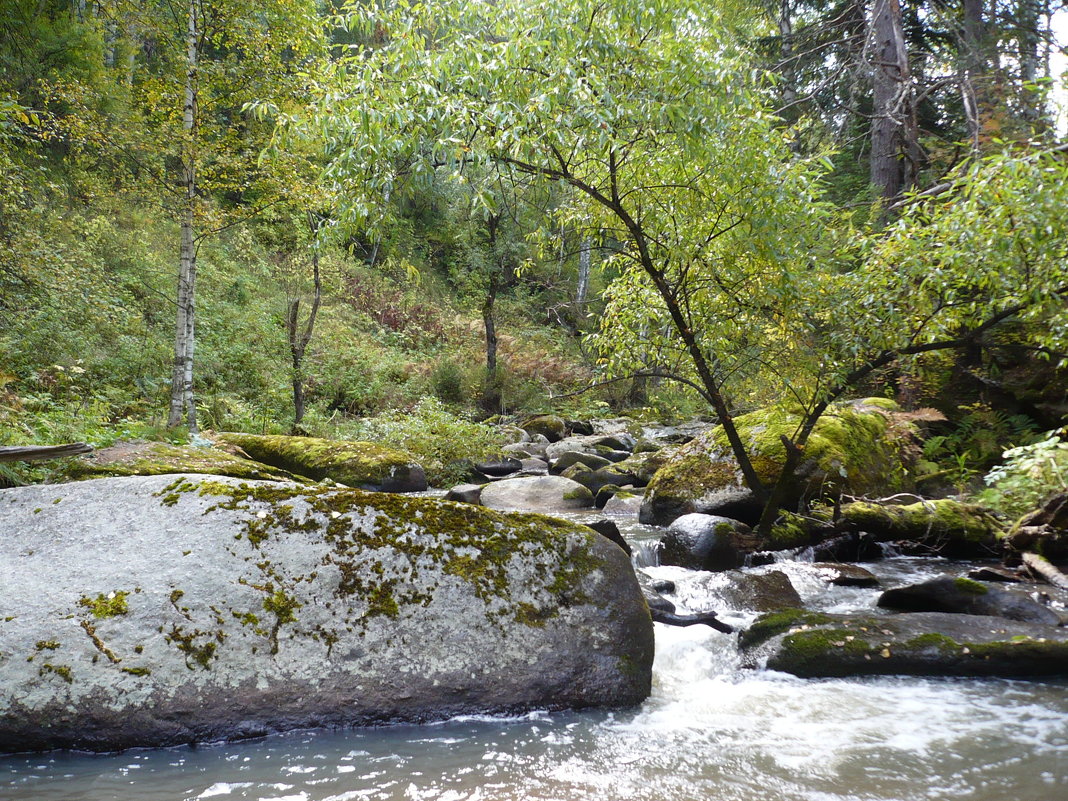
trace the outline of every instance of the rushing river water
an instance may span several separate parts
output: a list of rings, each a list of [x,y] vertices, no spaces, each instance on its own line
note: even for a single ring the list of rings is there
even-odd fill
[[[938,799],[973,801],[1062,801],[1068,797],[1068,684],[1061,682],[901,678],[802,680],[785,674],[741,668],[732,637],[702,626],[680,629],[657,625],[653,694],[640,708],[615,712],[533,713],[516,718],[468,717],[425,726],[399,726],[336,732],[300,732],[240,743],[91,755],[65,752],[0,758],[0,799],[23,801],[190,801],[197,799],[284,801],[354,801],[361,798],[472,801],[614,799],[741,801],[904,801]],[[787,562],[764,568],[785,570],[809,606],[834,612],[872,608],[878,590],[828,587],[800,564]],[[682,612],[717,608],[728,622],[745,625],[753,613],[725,608],[712,583],[680,568],[659,567],[649,572],[678,582],[674,599]],[[893,558],[870,566],[888,585],[959,572],[959,567],[940,560]],[[630,523],[624,532],[638,547],[648,543],[653,531]]]

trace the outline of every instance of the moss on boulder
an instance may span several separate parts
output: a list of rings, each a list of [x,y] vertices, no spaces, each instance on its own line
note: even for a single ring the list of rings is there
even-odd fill
[[[889,616],[817,614],[796,609],[760,617],[740,639],[747,662],[805,677],[834,677],[860,675],[989,676],[1024,677],[1068,675],[1068,632],[1062,627],[962,614],[922,612]]]
[[[428,488],[423,468],[408,454],[369,442],[351,442],[292,436],[227,433],[219,435],[218,440],[238,447],[258,461],[317,480],[329,479],[351,487],[372,491],[397,492],[421,491]]]
[[[878,540],[907,540],[924,543],[946,556],[966,557],[987,554],[998,549],[1002,528],[1001,522],[989,509],[948,498],[922,501],[905,505],[889,505],[860,501],[841,506],[835,526],[838,531],[861,531],[871,534]],[[830,521],[832,511],[824,508],[813,513]]]
[[[0,752],[60,748],[103,750],[247,737],[285,729],[433,719],[481,711],[625,705],[640,702],[650,690],[653,637],[650,615],[626,553],[590,528],[538,515],[514,515],[433,499],[346,489],[186,475],[118,478],[0,490]]]
[[[192,473],[232,477],[247,480],[265,480],[307,482],[306,477],[217,449],[174,445],[156,442],[123,442],[72,461],[65,473],[74,480],[106,477],[141,476]]]
[[[568,434],[568,425],[564,419],[555,415],[540,415],[527,419],[518,425],[522,430],[533,436],[542,435],[552,443],[564,439]]]
[[[829,408],[817,424],[804,449],[804,457],[796,475],[795,498],[834,497],[844,492],[855,495],[884,494],[910,489],[914,482],[911,470],[915,457],[916,432],[913,425],[896,417],[884,398],[836,405]],[[685,513],[700,512],[736,517],[753,523],[760,511],[733,455],[722,426],[715,426],[678,450],[653,476],[642,512],[642,522],[664,524]],[[799,415],[773,406],[738,417],[735,422],[759,478],[767,486],[777,480],[785,460],[785,450],[780,438],[793,436],[799,423]]]

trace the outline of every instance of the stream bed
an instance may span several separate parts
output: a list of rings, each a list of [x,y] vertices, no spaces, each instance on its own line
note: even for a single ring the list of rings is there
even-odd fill
[[[425,726],[392,726],[357,730],[296,732],[244,742],[94,755],[68,752],[0,757],[0,799],[15,801],[171,801],[251,799],[262,801],[354,801],[358,799],[409,799],[443,801],[495,801],[604,799],[744,801],[907,801],[929,799],[980,801],[1057,801],[1068,797],[1068,682],[888,677],[805,681],[786,674],[743,668],[736,652],[735,638],[702,626],[678,629],[657,624],[653,695],[638,708],[611,712],[534,712],[516,717],[467,716]],[[754,570],[784,570],[809,607],[838,612],[872,608],[880,590],[827,587],[800,563],[784,562]],[[727,622],[743,627],[756,616],[750,611],[725,608],[711,581],[694,582],[695,574],[680,568],[649,567],[650,574],[678,583],[673,599],[681,612],[717,609]],[[963,567],[941,560],[894,557],[868,566],[888,587],[961,571]],[[640,562],[648,564],[657,530],[619,521]]]

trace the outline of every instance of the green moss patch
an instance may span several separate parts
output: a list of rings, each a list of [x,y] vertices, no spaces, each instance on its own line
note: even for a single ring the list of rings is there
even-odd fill
[[[426,484],[421,469],[409,454],[368,442],[346,442],[304,437],[228,433],[220,436],[221,441],[240,447],[254,459],[317,480],[329,479],[353,487],[371,489],[394,482],[400,484],[409,481],[425,490]]]
[[[761,616],[749,628],[742,632],[739,638],[739,645],[743,648],[751,648],[795,627],[806,626],[816,626],[826,624],[833,620],[829,616],[801,609],[788,609]]]
[[[90,456],[72,461],[67,471],[68,476],[75,479],[142,475],[140,476],[186,473],[226,476],[247,480],[265,480],[305,482],[309,480],[294,473],[234,455],[218,449],[178,446],[158,443],[124,443],[98,451]]]
[[[839,525],[844,528],[872,533],[886,538],[923,540],[931,538],[944,538],[976,544],[992,544],[1002,531],[1002,523],[985,508],[951,499],[936,499],[905,505],[885,505],[868,502],[856,502],[843,505],[839,511]],[[829,518],[831,510],[825,510],[820,514]]]
[[[246,512],[241,535],[260,548],[268,540],[296,531],[321,533],[331,546],[322,563],[338,570],[337,597],[362,601],[364,621],[377,617],[396,618],[408,607],[421,607],[432,599],[411,580],[430,567],[469,582],[476,596],[495,607],[497,617],[535,626],[558,613],[558,607],[588,602],[582,586],[589,575],[603,565],[592,549],[599,536],[582,526],[537,514],[506,514],[466,504],[352,490],[271,485],[230,484],[214,481],[192,482],[182,478],[159,493],[164,501],[190,493],[217,500],[204,514],[218,508]],[[511,569],[518,563],[554,574],[543,604],[531,609],[510,602]],[[293,621],[297,606],[291,595],[279,596],[276,584],[259,587],[267,596],[262,610],[275,617],[274,636],[279,625]],[[239,619],[255,627],[260,623],[253,613],[233,612]]]
[[[831,406],[819,421],[804,448],[802,462],[797,474],[797,492],[806,497],[832,497],[844,491],[854,494],[882,494],[910,489],[913,483],[911,470],[914,459],[915,431],[911,424],[898,421],[884,403],[874,404],[860,402]],[[664,503],[694,501],[709,492],[730,488],[743,489],[747,486],[734,458],[723,427],[716,426],[683,447],[658,470],[649,485],[650,494]],[[761,482],[769,486],[777,480],[786,458],[782,437],[793,438],[800,424],[800,415],[786,409],[771,407],[738,417],[735,424]]]
[[[88,609],[95,619],[104,619],[127,614],[129,592],[120,590],[111,592],[106,595],[100,594],[94,599],[84,596],[79,600],[79,605]]]

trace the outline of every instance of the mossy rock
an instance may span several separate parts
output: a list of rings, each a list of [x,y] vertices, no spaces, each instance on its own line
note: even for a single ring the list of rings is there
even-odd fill
[[[218,439],[228,444],[237,446],[258,461],[317,480],[330,479],[350,487],[371,491],[400,492],[422,491],[428,488],[424,469],[408,454],[368,442],[335,441],[315,438],[274,435],[260,435],[227,433],[219,435]]]
[[[260,482],[188,474],[106,479],[0,490],[0,752],[63,748],[108,750],[257,736],[289,729],[445,719],[458,714],[637,704],[649,694],[654,643],[652,621],[629,559],[619,547],[585,526],[539,515],[515,515],[434,499],[316,485]]]
[[[543,435],[551,442],[559,441],[568,435],[568,428],[567,423],[563,418],[553,415],[541,415],[527,419],[518,426],[531,435]]]
[[[751,665],[766,664],[767,668],[806,677],[836,677],[862,675],[973,676],[1035,677],[1044,676],[1068,676],[1068,632],[1062,627],[963,614],[927,612],[893,615],[836,615],[790,610],[760,617],[740,639],[746,661]]]
[[[946,498],[922,501],[905,505],[889,505],[860,501],[842,505],[834,528],[840,531],[860,531],[868,533],[880,541],[907,540],[927,544],[943,555],[962,558],[989,554],[999,549],[999,538],[1003,533],[1001,521],[987,508]],[[813,513],[829,520],[832,514],[829,509],[818,509]]]
[[[855,495],[883,495],[913,488],[912,466],[916,458],[916,428],[886,407],[893,403],[880,398],[878,404],[860,401],[832,406],[822,415],[804,449],[803,461],[797,470],[790,500],[836,497],[844,492]],[[753,523],[761,511],[734,458],[722,426],[715,426],[678,450],[653,476],[642,512],[642,522],[664,524],[683,514],[698,512],[731,516]],[[794,435],[799,422],[798,414],[775,406],[738,417],[735,423],[759,478],[766,487],[777,481],[786,457],[781,437]]]
[[[73,461],[65,473],[74,480],[108,477],[141,476],[192,473],[232,477],[247,480],[294,481],[305,484],[310,480],[292,472],[228,453],[214,448],[201,448],[154,442],[124,442]]]

